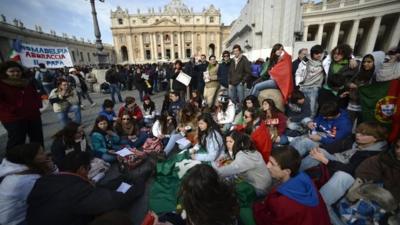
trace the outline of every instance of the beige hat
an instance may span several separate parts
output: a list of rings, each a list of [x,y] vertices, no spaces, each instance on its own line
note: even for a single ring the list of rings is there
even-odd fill
[[[78,71],[74,68],[70,68],[69,70],[69,74],[70,73]]]

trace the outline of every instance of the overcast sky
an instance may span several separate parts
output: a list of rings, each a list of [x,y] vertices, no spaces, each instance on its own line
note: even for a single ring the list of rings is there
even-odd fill
[[[50,30],[55,30],[60,37],[62,33],[66,33],[70,36],[74,35],[79,39],[82,37],[86,39],[95,40],[93,29],[90,2],[87,0],[0,0],[0,14],[5,15],[9,24],[16,18],[22,21],[25,27],[33,29],[39,24],[44,32],[50,33]],[[110,28],[110,11],[116,9],[118,5],[123,9],[128,9],[130,14],[136,13],[138,8],[143,12],[147,12],[148,8],[154,7],[157,12],[159,7],[163,7],[171,1],[169,0],[105,0],[104,4],[96,0],[96,7],[98,15],[99,24],[103,42],[112,44],[112,36]],[[182,0],[190,9],[192,6],[195,12],[200,12],[203,8],[212,4],[221,10],[222,18],[222,23],[229,24],[240,15],[240,11],[248,0]]]

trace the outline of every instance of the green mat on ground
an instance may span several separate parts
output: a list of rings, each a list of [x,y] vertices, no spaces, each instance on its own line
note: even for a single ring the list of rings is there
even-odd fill
[[[156,167],[157,174],[151,187],[149,195],[149,208],[157,214],[175,211],[178,204],[177,196],[179,189],[181,180],[178,175],[180,169],[175,164],[191,158],[186,151],[185,153],[174,155],[165,161],[157,163],[157,169]],[[240,218],[244,225],[254,225],[255,223],[252,211],[252,204],[256,197],[255,189],[245,181],[239,180],[235,182],[235,188],[240,207]]]

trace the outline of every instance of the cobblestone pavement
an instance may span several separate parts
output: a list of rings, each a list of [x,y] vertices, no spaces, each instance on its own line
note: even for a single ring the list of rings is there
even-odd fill
[[[95,119],[101,109],[101,106],[105,98],[111,99],[110,94],[90,93],[91,98],[98,104],[92,108],[87,100],[83,100],[83,104],[87,105],[86,106],[82,112],[82,123],[85,127],[85,131],[87,136],[89,134],[94,124]],[[45,148],[49,152],[52,140],[51,136],[52,137],[60,128],[61,130],[61,125],[50,105],[50,107],[42,113],[42,120],[44,136]],[[7,137],[6,132],[3,126],[0,124],[0,159],[4,155],[5,147],[6,149]],[[156,93],[156,94],[150,97],[155,102],[156,110],[161,110],[163,100],[165,92]],[[130,91],[126,90],[121,93],[123,98],[123,99],[128,96],[132,96],[136,98],[138,105],[143,108],[138,96],[138,91],[134,90]],[[114,109],[117,114],[119,109],[123,104],[117,103]]]

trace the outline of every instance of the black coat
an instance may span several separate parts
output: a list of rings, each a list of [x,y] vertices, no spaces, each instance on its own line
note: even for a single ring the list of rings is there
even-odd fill
[[[73,146],[68,146],[63,139],[64,138],[55,138],[51,146],[52,159],[54,163],[58,166],[59,166],[65,157],[69,152],[69,150],[74,151],[82,151],[80,143],[74,143]],[[89,152],[93,157],[93,153],[88,143],[89,140],[86,139],[86,147],[85,151]]]
[[[144,182],[140,185],[133,185],[125,194],[113,191],[107,189],[94,187],[91,183],[79,176],[74,174],[54,174],[38,179],[27,199],[28,206],[26,220],[29,225],[42,225],[46,224],[69,225],[79,225],[88,224],[96,216],[112,210],[125,207],[144,192]]]

